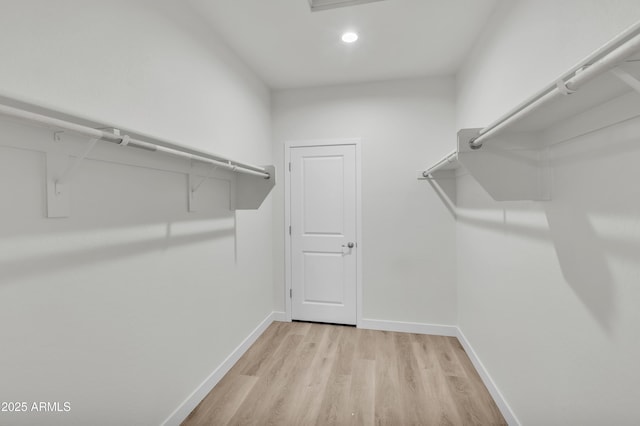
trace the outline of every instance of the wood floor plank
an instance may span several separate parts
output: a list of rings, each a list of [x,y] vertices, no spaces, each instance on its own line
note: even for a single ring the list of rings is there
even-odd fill
[[[429,335],[422,335],[412,334],[413,341],[412,344],[419,368],[426,370],[432,371],[437,368],[439,369],[439,365],[435,345]]]
[[[232,376],[227,376],[220,381],[217,386],[219,392],[213,392],[208,395],[188,417],[184,423],[194,425],[224,425],[228,423],[242,403],[257,381],[258,377],[241,375],[234,375]]]
[[[351,375],[347,375],[339,374],[335,368],[329,378],[315,422],[317,426],[341,425],[348,424],[350,415],[349,408],[344,402],[348,398],[351,385]]]
[[[361,329],[357,329],[358,338],[356,351],[355,358],[357,359],[376,360],[376,344],[375,331],[371,330]]]
[[[272,403],[271,408],[263,419],[264,424],[273,425],[280,425],[287,424],[288,419],[292,410],[300,408],[300,404],[296,395],[302,395],[304,390],[304,377],[309,367],[309,365],[318,352],[318,346],[313,342],[303,342],[300,349],[296,354],[296,358],[292,361],[287,375],[282,375],[282,381],[277,386],[274,384],[269,391],[277,394]]]
[[[283,419],[282,424],[291,424],[293,419],[302,417],[301,410],[304,410],[307,404],[313,403],[312,399],[307,390],[312,373],[311,367],[315,358],[320,354],[324,354],[329,337],[329,328],[325,327],[312,327],[304,338],[303,343],[306,347],[309,353],[305,358],[304,362],[299,364],[306,366],[304,371],[300,371],[295,380],[288,389],[286,402],[282,407],[281,411]]]
[[[474,418],[481,422],[476,424],[497,424],[501,425],[506,424],[494,402],[481,379],[459,341],[457,339],[448,341],[457,360],[459,364],[465,371],[466,375],[464,380],[459,378],[449,377],[448,382],[454,396],[459,398],[459,405],[468,418]]]
[[[375,418],[375,387],[376,361],[367,359],[362,359],[355,362],[351,378],[351,385],[347,412],[351,414],[351,420],[346,424],[355,425],[373,425]]]
[[[455,337],[450,337],[438,336],[438,339],[431,339],[431,341],[435,343],[436,347],[438,361],[443,371],[447,376],[466,377],[466,373],[465,370],[459,361],[450,342],[452,340],[458,341]]]
[[[186,426],[203,425],[426,425],[506,425],[505,421],[461,345],[455,338],[357,329],[353,327],[294,322],[272,324],[182,424]]]
[[[339,337],[336,352],[336,359],[333,364],[320,407],[316,423],[317,426],[330,425],[344,425],[350,423],[351,412],[349,405],[344,402],[349,399],[349,393],[351,385],[353,366],[353,361],[355,353],[355,344],[357,340],[357,336],[356,329],[351,327],[341,327],[341,333]]]
[[[338,341],[341,331],[341,327],[326,325],[320,325],[326,330],[320,342],[318,352],[310,364],[304,379],[304,391],[299,405],[293,411],[292,424],[301,425],[311,425],[315,424],[318,417],[323,397],[330,375],[331,370],[336,360],[336,354],[338,347]]]
[[[431,425],[459,425],[463,424],[452,396],[443,371],[437,358],[438,352],[437,347],[440,336],[413,335],[414,341],[413,350],[420,367],[419,370],[422,381],[425,385],[425,392],[424,409],[427,420],[426,424]]]
[[[266,364],[263,375],[257,376],[258,380],[237,411],[227,424],[234,425],[246,425],[263,424],[262,421],[264,414],[270,412],[279,397],[277,390],[288,370],[288,366],[294,361],[297,355],[297,350],[303,340],[302,336],[295,334],[288,334],[274,355]],[[261,417],[256,416],[256,413],[263,413]]]
[[[375,420],[375,424],[380,425],[403,425],[404,421],[401,401],[401,397],[398,391],[400,386],[397,368],[394,368],[397,363],[396,349],[392,332],[383,331],[376,334],[376,355]]]
[[[253,376],[259,375],[263,365],[269,361],[270,357],[273,353],[280,345],[284,339],[290,332],[291,328],[284,325],[286,323],[273,323],[256,341],[234,366],[237,370],[237,374]]]
[[[420,374],[418,363],[412,348],[412,335],[405,333],[394,333],[394,337],[398,360],[397,365],[399,380],[399,387],[398,391],[402,394],[401,402],[405,419],[405,424],[418,426],[427,424],[429,420],[428,414],[422,405],[427,398],[425,387]]]
[[[352,371],[355,354],[355,350],[358,339],[358,330],[353,327],[345,327],[343,327],[338,346],[336,365],[337,374],[344,375],[350,375]]]
[[[296,334],[300,334],[304,336],[306,336],[310,332],[313,327],[314,324],[306,322],[303,322],[295,321],[290,323],[289,324],[288,322],[289,326],[290,333]]]

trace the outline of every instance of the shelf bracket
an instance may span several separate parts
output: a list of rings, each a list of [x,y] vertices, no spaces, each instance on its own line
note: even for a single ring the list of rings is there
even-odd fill
[[[68,184],[78,168],[94,148],[99,139],[94,138],[90,140],[85,149],[79,156],[73,158],[70,163],[60,176],[53,182],[56,187]]]
[[[210,169],[206,176],[202,177],[201,178],[199,182],[194,186],[191,187],[191,191],[192,193],[196,193],[203,183],[208,179],[212,178],[215,171],[220,166],[212,166],[212,169]]]
[[[196,167],[192,161],[192,168],[188,176],[188,212],[196,212],[198,209],[197,193],[200,188],[205,181],[212,178],[215,172],[220,166],[212,165],[204,176],[196,173]]]
[[[47,206],[47,218],[60,218],[69,217],[70,213],[70,189],[67,184],[57,183],[57,178],[63,170],[67,168],[69,164],[69,156],[64,154],[59,154],[48,152],[46,154],[46,176]]]
[[[46,155],[47,197],[47,217],[52,218],[70,217],[70,187],[69,183],[76,171],[93,149],[99,139],[93,137],[89,142],[82,153],[77,156],[70,156],[66,154],[61,154],[49,152]],[[54,141],[61,141],[63,132],[54,132]]]
[[[634,90],[640,94],[640,81],[635,77],[629,73],[618,67],[615,67],[610,70],[611,73]]]

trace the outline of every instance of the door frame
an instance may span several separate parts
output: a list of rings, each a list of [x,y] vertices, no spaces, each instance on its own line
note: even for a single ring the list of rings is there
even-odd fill
[[[356,253],[356,327],[360,326],[362,318],[362,215],[361,166],[361,138],[345,138],[343,139],[326,139],[291,141],[285,142],[284,148],[284,195],[285,201],[284,228],[285,250],[285,300],[286,318],[287,322],[292,322],[292,301],[290,297],[292,286],[292,267],[291,236],[288,231],[291,221],[291,174],[288,169],[291,158],[291,149],[299,147],[328,146],[355,145],[356,189],[356,244],[358,249]]]

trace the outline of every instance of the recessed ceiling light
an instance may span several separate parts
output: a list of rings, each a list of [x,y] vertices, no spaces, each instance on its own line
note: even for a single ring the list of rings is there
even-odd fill
[[[352,43],[358,40],[358,35],[354,32],[345,32],[342,36],[341,38],[344,43]]]

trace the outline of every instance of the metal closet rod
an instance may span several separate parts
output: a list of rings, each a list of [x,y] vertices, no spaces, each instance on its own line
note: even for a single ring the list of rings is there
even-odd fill
[[[640,22],[630,27],[613,40],[603,46],[559,78],[552,84],[485,128],[479,131],[479,135],[468,143],[472,149],[479,149],[485,140],[495,135],[526,115],[556,98],[573,93],[585,84],[601,74],[614,68],[630,56],[640,51]]]
[[[14,118],[38,123],[50,127],[61,129],[109,142],[147,150],[163,152],[178,156],[211,164],[218,167],[240,173],[257,176],[269,179],[270,175],[264,168],[231,160],[218,156],[186,147],[170,142],[149,137],[153,143],[135,139],[125,134],[123,135],[87,126],[9,106],[0,104],[0,114]]]
[[[422,173],[423,177],[428,178],[433,173],[452,162],[457,160],[458,152],[455,150],[448,154],[442,159],[437,163]]]

